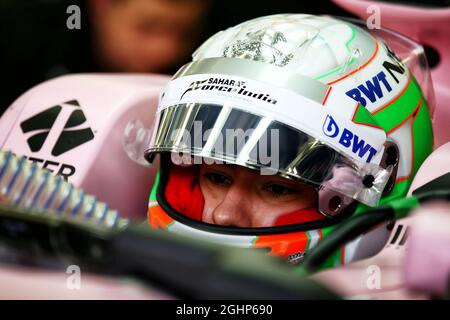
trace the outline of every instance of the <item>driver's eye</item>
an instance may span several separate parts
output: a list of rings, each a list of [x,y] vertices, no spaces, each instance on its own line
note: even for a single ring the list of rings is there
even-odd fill
[[[204,175],[211,183],[222,186],[230,186],[232,183],[232,179],[222,174],[218,173],[205,173]]]
[[[264,189],[271,194],[276,197],[288,195],[293,194],[297,192],[295,189],[284,186],[282,185],[272,184],[270,185],[265,187]]]

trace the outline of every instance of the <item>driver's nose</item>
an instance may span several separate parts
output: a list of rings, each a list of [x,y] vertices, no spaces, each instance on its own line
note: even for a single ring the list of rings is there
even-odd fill
[[[228,190],[225,196],[212,212],[212,219],[215,224],[227,226],[247,227],[251,227],[251,209],[248,192],[246,188],[242,188],[238,186],[232,185]]]

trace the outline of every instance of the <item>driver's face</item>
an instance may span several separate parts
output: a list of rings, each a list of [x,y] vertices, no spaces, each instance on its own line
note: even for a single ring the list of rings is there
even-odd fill
[[[206,223],[229,226],[246,227],[267,227],[274,226],[276,219],[284,214],[303,209],[312,208],[317,204],[316,193],[313,189],[298,183],[280,177],[268,175],[260,175],[259,172],[235,165],[222,165],[216,164],[210,165],[202,164],[200,168],[200,187],[205,200],[202,221]]]

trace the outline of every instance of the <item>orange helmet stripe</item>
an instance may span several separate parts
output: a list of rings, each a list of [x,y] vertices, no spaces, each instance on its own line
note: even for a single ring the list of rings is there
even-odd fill
[[[288,256],[295,253],[302,252],[306,252],[309,239],[306,232],[294,232],[294,233],[259,236],[254,243],[254,248],[272,248],[268,255],[281,256]]]
[[[167,229],[167,227],[175,220],[165,213],[159,205],[155,205],[148,208],[148,222],[150,226],[154,229]]]

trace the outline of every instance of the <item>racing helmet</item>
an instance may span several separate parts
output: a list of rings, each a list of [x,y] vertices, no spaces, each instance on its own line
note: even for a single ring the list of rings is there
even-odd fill
[[[426,59],[420,54],[415,56],[414,46],[421,47],[401,36],[383,29],[370,32],[362,26],[342,19],[302,14],[282,14],[256,18],[215,34],[196,50],[191,61],[177,72],[161,93],[152,135],[145,147],[145,159],[151,163],[159,156],[159,171],[149,199],[148,222],[150,226],[215,242],[247,248],[264,248],[272,255],[281,256],[292,262],[297,262],[344,219],[405,195],[419,166],[432,151],[433,139],[429,105],[433,100],[429,83],[418,79],[429,79]],[[199,166],[217,164],[243,167],[263,175],[273,175],[301,184],[315,192],[314,208],[286,212],[270,225],[260,225],[248,227],[215,224],[201,220],[206,202],[199,183]]]

